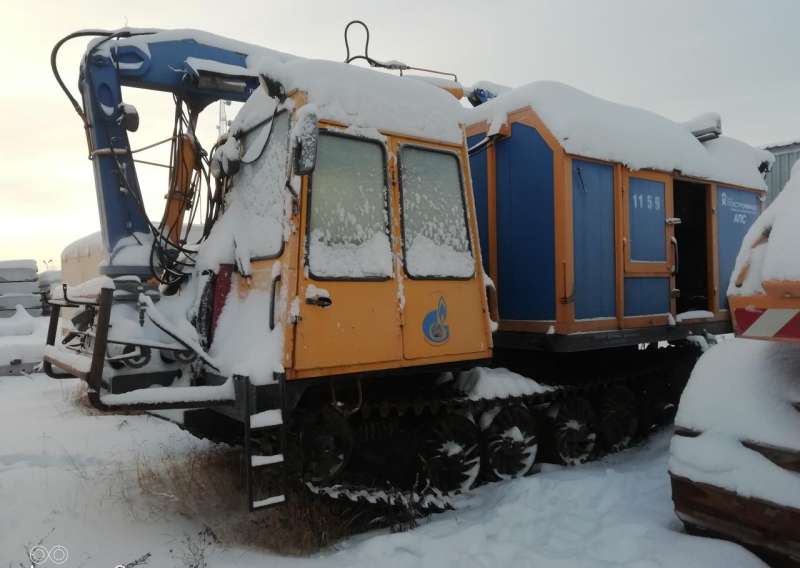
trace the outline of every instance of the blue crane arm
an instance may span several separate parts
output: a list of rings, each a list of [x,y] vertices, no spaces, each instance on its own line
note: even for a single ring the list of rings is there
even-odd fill
[[[210,36],[198,33],[201,39],[192,38],[190,32],[177,33],[152,31],[132,32],[125,31],[113,36],[93,40],[83,57],[79,84],[83,102],[83,113],[93,166],[102,233],[107,251],[114,251],[121,240],[137,233],[151,233],[150,224],[146,216],[127,132],[131,126],[130,107],[124,105],[121,88],[125,86],[169,92],[184,101],[194,116],[209,104],[221,99],[245,101],[258,85],[258,76],[247,68],[247,52],[202,42]],[[110,274],[149,274],[149,267],[135,255],[125,255],[118,264],[112,258],[104,270]],[[224,39],[211,36],[219,41],[213,43],[224,44]],[[236,47],[248,45],[235,42]]]

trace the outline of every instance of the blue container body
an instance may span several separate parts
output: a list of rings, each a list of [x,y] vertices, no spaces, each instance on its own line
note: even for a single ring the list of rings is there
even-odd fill
[[[674,339],[676,323],[671,320],[681,303],[673,298],[679,275],[696,274],[708,287],[706,298],[718,297],[718,304],[702,308],[717,313],[706,322],[686,321],[687,326],[713,324],[714,333],[727,333],[728,316],[718,312],[727,308],[726,290],[743,237],[760,212],[760,192],[717,184],[712,180],[688,180],[663,172],[630,170],[617,164],[567,154],[543,127],[533,128],[539,117],[524,114],[510,121],[508,133],[470,157],[478,227],[484,265],[488,272],[491,264],[495,264],[501,327],[495,341],[517,348],[529,348],[519,334],[551,334],[570,337],[552,348],[581,350],[637,343],[637,333],[616,336],[608,331],[656,328]],[[685,264],[692,272],[676,273],[682,245],[707,247],[703,262]],[[676,206],[683,216],[698,215],[684,220],[695,232],[696,244],[673,241]],[[706,199],[703,207],[686,208],[686,193],[676,193],[676,184],[682,184],[679,192],[696,191],[693,200]],[[470,148],[483,140],[486,134],[478,133],[467,138]],[[591,338],[591,348],[578,336],[589,333],[607,336]],[[494,199],[495,223],[489,217],[489,203]],[[494,244],[496,257],[490,264],[490,241]],[[490,180],[492,152],[494,156],[494,179]],[[717,262],[720,270],[715,275],[711,267]],[[652,342],[654,335],[648,331],[646,342]],[[490,240],[490,227],[497,232]],[[717,235],[710,233],[716,222]]]
[[[664,314],[670,312],[670,279],[666,277],[626,277],[624,281],[624,317]]]
[[[631,176],[629,182],[630,237],[631,245],[631,261],[640,262],[666,262],[666,234],[664,228],[666,191],[664,182],[647,179],[638,178]]]
[[[503,320],[553,320],[555,316],[555,244],[553,152],[535,129],[515,122],[512,126],[512,136],[496,143],[496,199],[499,296],[500,315]],[[488,265],[488,197],[486,187],[486,152],[480,152],[470,158],[481,244],[484,249],[484,263]],[[471,145],[483,138],[480,134],[469,139]]]
[[[614,228],[615,224],[613,180],[613,166],[574,159],[572,163],[572,196],[573,210],[574,294],[576,319],[611,318],[616,316]]]
[[[728,309],[727,290],[741,243],[747,231],[760,213],[760,197],[752,192],[727,187],[719,186],[717,192],[718,257],[719,261],[719,309]]]

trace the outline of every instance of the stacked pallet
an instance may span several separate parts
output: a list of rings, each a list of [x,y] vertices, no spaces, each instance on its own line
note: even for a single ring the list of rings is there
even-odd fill
[[[16,306],[21,305],[31,316],[38,316],[42,314],[42,298],[39,287],[36,260],[11,260],[9,261],[0,261],[0,318],[12,317],[16,311]]]

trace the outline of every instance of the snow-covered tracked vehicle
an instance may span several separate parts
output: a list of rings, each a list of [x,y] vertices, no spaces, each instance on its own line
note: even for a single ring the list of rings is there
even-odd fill
[[[672,175],[628,170],[619,163],[602,168],[595,160],[552,141],[546,156],[538,139],[518,125],[473,124],[469,142],[485,147],[486,163],[475,153],[470,164],[458,87],[442,89],[416,77],[400,77],[340,63],[312,61],[196,31],[123,30],[72,34],[98,35],[84,55],[80,85],[84,103],[72,102],[86,125],[108,258],[101,278],[64,291],[54,302],[44,366],[51,376],[79,376],[89,384],[89,399],[99,409],[182,409],[180,423],[198,435],[243,443],[250,509],[283,502],[282,493],[260,479],[277,468],[321,494],[425,508],[445,506],[449,494],[467,489],[478,481],[527,475],[543,449],[560,462],[577,463],[622,447],[657,422],[681,388],[696,355],[691,344],[656,350],[659,340],[683,341],[691,332],[716,331],[706,320],[722,324],[714,294],[718,275],[708,272],[706,303],[680,309],[704,320],[670,325],[674,307]],[[145,216],[126,129],[136,129],[139,114],[122,100],[121,85],[172,92],[177,103],[166,213],[158,226]],[[195,135],[196,118],[206,105],[221,98],[246,102],[226,135],[206,154]],[[620,194],[622,179],[647,181],[631,203],[650,214],[631,224],[647,238],[641,257],[625,258]],[[188,224],[201,198],[200,187],[210,179],[203,239],[187,244]],[[682,144],[702,167],[715,162],[688,129],[673,123]],[[520,372],[482,368],[492,358],[492,316],[499,307],[501,345],[494,361]],[[77,306],[79,313],[59,331],[59,308]],[[745,152],[741,177],[758,176],[758,164]],[[410,67],[348,54],[348,60],[363,58],[371,65],[404,71]],[[716,184],[708,182],[703,211],[715,211]],[[487,302],[484,263],[500,285]],[[690,230],[706,235],[717,219],[711,213]],[[686,184],[717,178],[701,167]],[[717,234],[712,231],[705,244],[716,248]],[[480,112],[507,108],[488,102]],[[522,114],[518,122],[535,121],[535,113]],[[748,200],[758,194],[739,187]],[[661,162],[639,167],[665,169]]]
[[[737,338],[716,346],[701,358],[680,403],[671,450],[670,473],[676,513],[690,531],[736,540],[760,554],[773,565],[797,566],[800,561],[800,362],[800,255],[796,249],[800,238],[796,216],[800,213],[800,166],[795,166],[784,190],[751,227],[742,244],[728,290]]]
[[[256,496],[255,473],[298,463],[298,476],[323,490],[336,476],[348,480],[348,488],[394,485],[432,495],[466,487],[476,479],[480,460],[478,427],[455,404],[451,385],[439,385],[440,374],[472,368],[491,358],[491,334],[459,103],[451,94],[426,83],[340,63],[307,60],[198,32],[124,31],[97,34],[83,58],[81,81],[83,105],[73,102],[87,126],[109,259],[100,278],[64,291],[54,302],[45,360],[47,372],[59,377],[59,369],[88,381],[90,401],[102,410],[183,408],[182,425],[200,435],[244,442],[252,509],[283,501],[279,490]],[[121,100],[121,85],[172,91],[178,107],[167,209],[161,226],[152,225],[144,214],[126,130],[139,121],[135,109]],[[208,103],[222,97],[246,101],[225,137],[207,157],[193,134],[198,113]],[[218,182],[209,202],[205,239],[196,247],[184,243],[183,217],[201,197],[197,182],[210,175]],[[80,313],[59,333],[59,308],[77,306]],[[518,419],[527,433],[532,418],[516,405],[502,434]],[[366,476],[355,480],[344,475],[349,463]],[[529,451],[534,444],[528,434],[521,441]]]

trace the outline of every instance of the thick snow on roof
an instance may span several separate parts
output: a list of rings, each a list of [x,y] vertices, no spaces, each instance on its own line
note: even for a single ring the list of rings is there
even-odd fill
[[[748,295],[764,293],[762,282],[772,280],[800,280],[800,252],[797,247],[800,242],[800,224],[797,219],[800,214],[800,161],[792,169],[791,176],[783,190],[751,226],[744,238],[740,249],[727,291],[728,295]],[[741,287],[735,286],[735,281],[746,264],[751,265]],[[768,232],[769,238],[753,247]]]
[[[146,53],[151,53],[147,45],[159,42],[192,39],[200,43],[246,55],[247,70],[252,73],[262,73],[281,82],[287,91],[298,89],[307,92],[309,102],[316,105],[319,117],[359,127],[368,127],[391,131],[413,136],[459,143],[463,140],[460,125],[462,108],[452,95],[424,81],[407,80],[394,75],[337,62],[303,58],[196,30],[149,30],[155,32],[120,40],[120,45],[134,45]],[[233,73],[234,66],[189,58],[191,64],[206,70]],[[101,44],[100,50],[108,50],[113,41]],[[128,30],[134,32],[144,32],[148,30]]]
[[[458,143],[462,141],[461,119],[461,106],[453,96],[442,89],[423,81],[405,79],[385,73],[346,64],[320,60],[296,59],[281,65],[265,57],[258,67],[260,71],[282,82],[288,91],[294,88],[307,92],[309,102],[315,105],[320,118],[337,121],[353,126],[365,128],[375,128],[420,137]]]
[[[766,184],[757,169],[762,162],[775,160],[771,154],[733,139],[725,137],[702,144],[693,136],[687,123],[678,123],[646,110],[618,104],[596,97],[564,84],[550,81],[538,81],[509,91],[475,108],[465,110],[467,125],[485,120],[490,123],[505,121],[507,113],[530,105],[568,153],[622,163],[633,169],[652,169],[670,172],[677,169],[687,176],[697,177],[754,188],[766,189]]]
[[[701,357],[682,396],[675,422],[677,426],[701,432],[700,436],[694,438],[677,436],[673,439],[669,467],[671,472],[699,482],[708,483],[734,491],[743,496],[752,496],[800,508],[800,475],[777,466],[757,452],[742,445],[741,440],[793,450],[800,450],[800,415],[792,403],[800,401],[800,384],[797,379],[800,368],[800,350],[796,345],[743,339],[730,339],[712,348]]]

